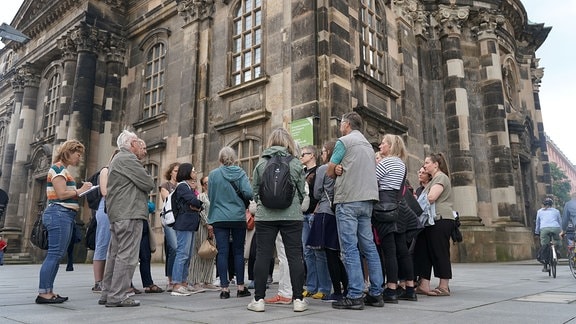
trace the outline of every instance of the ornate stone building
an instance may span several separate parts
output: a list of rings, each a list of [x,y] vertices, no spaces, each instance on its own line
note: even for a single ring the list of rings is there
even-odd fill
[[[89,150],[82,165],[74,170],[78,180],[84,179],[108,161],[120,130],[130,126],[148,142],[147,168],[160,184],[163,171],[172,161],[191,161],[202,176],[217,166],[217,151],[226,144],[237,149],[242,167],[250,174],[271,130],[308,117],[312,122],[313,145],[338,137],[338,120],[343,113],[353,110],[364,116],[366,137],[377,146],[383,133],[401,134],[409,147],[409,179],[416,183],[416,173],[426,154],[442,150],[449,158],[456,209],[462,217],[465,242],[454,247],[454,261],[489,261],[531,258],[534,247],[532,238],[533,216],[541,198],[549,191],[550,178],[538,93],[543,72],[534,53],[546,38],[551,28],[529,22],[520,0],[183,0],[26,0],[10,24],[31,38],[25,45],[9,41],[0,53],[0,128],[1,188],[8,192],[10,199],[5,217],[1,219],[1,231],[11,242],[12,252],[34,253],[28,241],[31,224],[44,207],[46,174],[54,150],[66,139],[79,138]],[[162,235],[157,215],[151,216],[156,235]],[[87,222],[91,212],[85,207],[79,218]],[[150,197],[160,205],[156,190]],[[162,248],[154,256],[160,260]]]

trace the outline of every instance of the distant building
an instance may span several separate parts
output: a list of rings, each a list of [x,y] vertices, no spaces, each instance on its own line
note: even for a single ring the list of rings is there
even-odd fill
[[[36,253],[28,241],[32,224],[45,206],[46,175],[54,150],[66,139],[77,138],[88,147],[84,162],[73,171],[79,181],[107,163],[121,129],[131,127],[148,143],[147,169],[160,185],[164,169],[173,161],[192,162],[201,177],[217,166],[217,153],[223,145],[232,145],[238,152],[240,164],[250,175],[272,129],[301,125],[299,140],[321,146],[325,141],[338,138],[338,122],[344,112],[357,111],[365,120],[364,133],[376,148],[384,133],[400,134],[410,150],[408,179],[417,184],[416,173],[427,153],[443,151],[448,156],[456,210],[462,215],[464,242],[454,247],[454,261],[497,261],[532,258],[534,249],[532,230],[540,199],[550,192],[550,175],[538,92],[543,72],[534,53],[547,38],[550,27],[530,22],[520,0],[379,0],[333,1],[295,0],[111,0],[43,1],[25,0],[11,25],[32,39],[24,44],[8,41],[0,53],[0,187],[9,193],[7,213],[0,223],[2,234],[10,239],[13,252]],[[157,214],[150,218],[155,235],[163,235]],[[87,223],[91,212],[85,207],[79,217]],[[161,205],[156,189],[149,198]],[[154,257],[159,261],[163,250],[158,248]]]
[[[571,192],[576,192],[576,166],[569,160],[555,143],[551,140],[549,136],[546,136],[547,148],[549,162],[553,162],[565,173],[569,180],[571,185]]]

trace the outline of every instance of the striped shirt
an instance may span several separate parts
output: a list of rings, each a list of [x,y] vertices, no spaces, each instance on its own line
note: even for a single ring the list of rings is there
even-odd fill
[[[77,210],[79,209],[78,197],[69,198],[64,200],[58,199],[57,195],[52,183],[53,179],[59,176],[65,177],[66,181],[66,190],[76,191],[76,183],[74,178],[62,163],[63,162],[57,162],[49,168],[47,179],[47,186],[46,190],[49,205],[51,203],[58,204],[70,209]]]
[[[400,190],[406,169],[404,162],[398,157],[394,156],[390,156],[384,158],[380,161],[376,167],[376,174],[378,185],[379,190]]]

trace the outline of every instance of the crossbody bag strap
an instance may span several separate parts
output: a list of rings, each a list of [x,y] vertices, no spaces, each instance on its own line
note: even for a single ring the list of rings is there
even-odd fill
[[[407,169],[406,167],[405,171],[401,185],[399,192],[398,190],[397,198],[397,202],[399,202],[400,201],[402,196],[403,196],[403,192],[405,188],[405,184],[407,173]]]

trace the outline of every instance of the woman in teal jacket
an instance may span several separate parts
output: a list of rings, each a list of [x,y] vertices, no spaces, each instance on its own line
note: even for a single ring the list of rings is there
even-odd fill
[[[228,274],[229,237],[232,237],[232,245],[237,283],[237,297],[244,297],[252,295],[244,285],[244,249],[246,230],[246,220],[245,215],[247,207],[244,202],[253,199],[252,189],[245,171],[236,164],[237,157],[235,150],[227,146],[219,151],[219,161],[222,165],[208,174],[208,195],[210,203],[210,208],[208,214],[208,223],[213,229],[218,249],[217,262],[217,269],[220,276],[221,291],[220,298],[225,299],[230,297]]]

